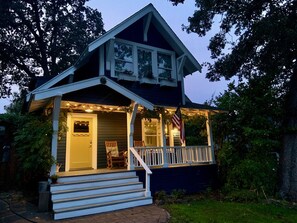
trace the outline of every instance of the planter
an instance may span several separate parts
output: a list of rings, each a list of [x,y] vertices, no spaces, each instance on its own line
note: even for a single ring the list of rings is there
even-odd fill
[[[46,192],[48,189],[48,181],[42,181],[38,182],[38,189],[39,193],[44,192]]]

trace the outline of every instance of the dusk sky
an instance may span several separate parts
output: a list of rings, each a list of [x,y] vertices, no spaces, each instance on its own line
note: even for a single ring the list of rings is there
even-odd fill
[[[207,61],[210,61],[210,54],[207,48],[209,39],[216,31],[210,32],[208,36],[202,38],[195,34],[189,34],[181,29],[182,24],[188,25],[188,17],[193,15],[194,10],[196,9],[194,0],[186,0],[184,4],[180,4],[177,6],[173,6],[172,3],[166,0],[114,0],[110,1],[96,0],[92,0],[87,4],[93,8],[97,8],[102,14],[105,31],[109,30],[124,20],[150,3],[152,3],[164,19],[198,61],[200,64]],[[187,95],[193,102],[202,103],[210,99],[213,95],[217,95],[227,89],[227,82],[223,80],[216,82],[210,82],[205,77],[206,70],[204,68],[201,74],[197,72],[190,75],[185,79],[185,90]],[[8,99],[0,99],[0,113],[4,113],[4,105],[10,104]]]

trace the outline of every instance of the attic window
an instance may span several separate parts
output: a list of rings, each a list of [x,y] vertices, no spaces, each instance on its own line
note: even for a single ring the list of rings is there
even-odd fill
[[[138,70],[139,78],[145,77],[149,78],[153,78],[152,65],[152,52],[148,50],[144,49],[139,49],[137,50],[138,58]]]
[[[157,59],[158,57],[158,74],[160,79],[164,79],[169,80],[172,78],[172,62],[171,55],[167,54],[161,53],[158,52]]]
[[[115,75],[118,76],[121,74],[131,75],[134,73],[133,68],[133,49],[132,45],[127,44],[123,43],[115,42],[114,46],[115,62]]]

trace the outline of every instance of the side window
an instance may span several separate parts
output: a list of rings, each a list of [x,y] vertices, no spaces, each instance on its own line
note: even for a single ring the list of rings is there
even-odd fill
[[[134,73],[133,68],[133,48],[131,45],[117,42],[115,42],[114,45],[115,66],[115,75],[118,76],[122,73],[122,74],[131,75]]]

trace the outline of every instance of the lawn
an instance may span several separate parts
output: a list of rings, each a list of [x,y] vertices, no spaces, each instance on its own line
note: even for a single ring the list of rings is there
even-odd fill
[[[207,199],[208,200],[197,200],[191,201],[187,203],[177,204],[167,204],[163,207],[171,214],[170,223],[231,223],[261,223],[265,222],[272,223],[281,223],[279,222],[288,223],[297,223],[297,208],[295,207],[293,208],[289,206],[263,203],[246,203],[226,202]]]

